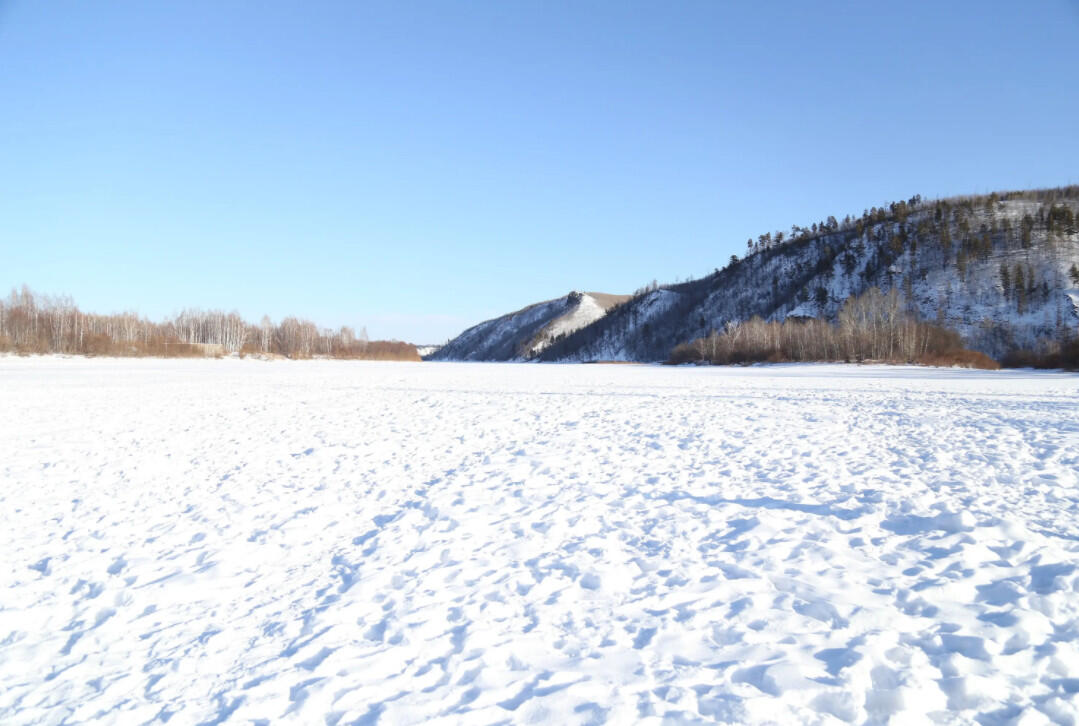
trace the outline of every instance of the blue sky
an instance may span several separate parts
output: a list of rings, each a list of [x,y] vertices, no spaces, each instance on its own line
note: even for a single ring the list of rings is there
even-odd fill
[[[250,319],[296,314],[326,325],[366,325],[372,336],[436,343],[487,317],[578,289],[628,293],[656,278],[661,282],[703,275],[744,250],[745,238],[919,194],[927,197],[1079,182],[1079,5],[1069,1],[932,3],[386,2],[0,2],[0,290],[25,283],[43,293],[70,293],[83,309],[105,312],[133,309],[156,320],[186,306],[237,310]]]

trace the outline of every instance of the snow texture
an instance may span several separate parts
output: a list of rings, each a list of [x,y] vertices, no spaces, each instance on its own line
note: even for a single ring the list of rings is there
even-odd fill
[[[0,358],[2,508],[0,584],[0,723],[323,723],[327,724],[516,723],[1077,723],[1079,709],[1079,381],[1067,374],[841,366],[694,368],[609,366]]]

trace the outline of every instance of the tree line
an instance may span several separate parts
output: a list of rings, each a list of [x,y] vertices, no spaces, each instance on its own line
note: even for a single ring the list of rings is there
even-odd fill
[[[958,334],[945,328],[918,320],[906,310],[906,305],[895,288],[885,294],[875,287],[846,300],[834,323],[819,319],[789,318],[782,322],[767,322],[757,316],[745,322],[730,324],[723,330],[678,346],[671,352],[670,363],[707,363],[720,365],[760,362],[864,362],[917,363],[988,368],[1000,368],[999,363],[981,353],[965,349]]]
[[[186,357],[260,354],[298,359],[320,357],[383,360],[421,360],[414,345],[397,341],[370,341],[364,328],[358,333],[346,325],[336,329],[321,328],[309,320],[288,316],[275,325],[266,315],[257,325],[245,321],[238,313],[213,310],[187,309],[161,322],[153,322],[133,312],[106,315],[82,312],[69,296],[39,295],[24,286],[0,301],[0,351],[27,354],[58,353],[88,355]]]

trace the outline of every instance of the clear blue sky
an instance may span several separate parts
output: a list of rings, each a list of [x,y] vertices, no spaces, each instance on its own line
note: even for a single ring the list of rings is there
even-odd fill
[[[298,314],[325,325],[366,325],[372,336],[438,342],[485,318],[576,289],[626,293],[656,278],[661,282],[706,274],[743,250],[747,236],[851,213],[889,200],[1079,182],[1079,9],[1075,1],[902,3],[864,2],[325,2],[0,0],[0,291],[24,283],[43,293],[70,293],[83,309],[104,312],[133,309],[156,320],[185,306],[234,309],[251,319]]]

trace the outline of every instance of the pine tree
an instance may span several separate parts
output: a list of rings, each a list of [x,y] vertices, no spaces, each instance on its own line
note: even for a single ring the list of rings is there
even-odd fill
[[[1018,313],[1022,314],[1026,311],[1027,293],[1022,266],[1017,263],[1014,269],[1014,287]]]
[[[1005,263],[1000,263],[1000,277],[1004,299],[1008,299],[1010,292],[1010,277],[1008,268]]]

